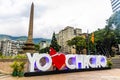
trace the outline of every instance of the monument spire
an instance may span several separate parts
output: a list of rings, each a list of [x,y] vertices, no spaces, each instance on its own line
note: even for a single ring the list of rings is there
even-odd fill
[[[24,45],[23,49],[25,54],[27,52],[34,53],[35,51],[35,49],[33,41],[33,27],[34,13],[34,3],[32,3],[30,12],[30,16],[29,25],[28,38],[25,44]]]
[[[30,16],[29,25],[28,38],[27,42],[28,42],[32,43],[33,35],[33,23],[34,11],[34,4],[32,3],[31,7]]]

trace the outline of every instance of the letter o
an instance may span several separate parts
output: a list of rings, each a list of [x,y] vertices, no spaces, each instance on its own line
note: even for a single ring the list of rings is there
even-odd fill
[[[36,64],[38,69],[42,71],[46,71],[47,70],[51,67],[52,63],[52,60],[50,56],[48,55],[50,54],[40,54],[37,59]],[[42,67],[39,61],[43,58],[47,58],[46,64],[43,66]]]

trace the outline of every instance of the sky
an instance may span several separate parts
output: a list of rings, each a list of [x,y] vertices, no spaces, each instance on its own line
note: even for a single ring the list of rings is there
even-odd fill
[[[89,31],[89,33],[94,31],[98,29],[99,28],[101,29],[105,27],[106,23],[106,21],[112,14],[112,10],[110,0],[0,0],[0,34],[6,34],[14,36],[26,36],[28,35],[29,19],[31,3],[33,2],[34,4],[34,26],[33,37],[36,38],[46,38],[50,39],[52,36],[53,32],[57,33],[61,30],[65,28],[66,26],[70,26],[76,28],[81,28],[83,33],[87,32],[88,29]]]

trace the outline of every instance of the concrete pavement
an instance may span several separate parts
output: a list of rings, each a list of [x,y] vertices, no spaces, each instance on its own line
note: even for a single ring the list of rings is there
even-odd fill
[[[8,77],[0,78],[0,80],[120,80],[120,69],[109,69],[111,70],[106,70],[94,71],[80,72],[71,73],[63,74],[48,75],[41,76],[27,77],[20,77],[22,78],[9,76]]]

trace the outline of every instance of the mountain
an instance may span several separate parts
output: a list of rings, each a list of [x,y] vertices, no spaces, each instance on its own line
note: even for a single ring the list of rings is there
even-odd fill
[[[18,36],[16,37],[8,35],[0,34],[0,40],[4,39],[17,40],[26,41],[27,40],[27,36]],[[37,44],[42,41],[52,42],[51,41],[51,39],[41,38],[33,38],[33,42],[36,44]]]

